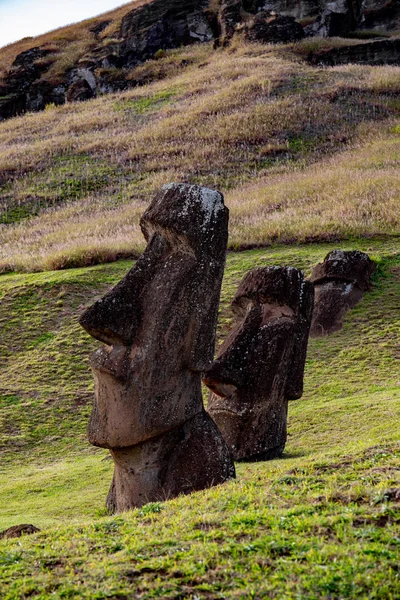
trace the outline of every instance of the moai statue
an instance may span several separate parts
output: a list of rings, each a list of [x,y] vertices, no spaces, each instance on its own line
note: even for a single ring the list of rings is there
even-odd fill
[[[203,407],[201,388],[201,374],[213,360],[218,305],[225,260],[228,232],[228,209],[224,206],[222,194],[195,185],[171,184],[163,187],[141,219],[141,228],[148,244],[144,253],[120,283],[84,313],[79,322],[90,335],[105,344],[92,355],[91,363],[95,379],[95,402],[88,429],[89,440],[93,445],[109,449],[115,464],[114,477],[106,503],[111,512],[125,511],[152,501],[159,501],[219,484],[235,476],[232,458],[218,429]]]
[[[311,328],[311,337],[323,336],[342,329],[346,312],[360,302],[364,294],[371,286],[371,276],[376,269],[376,265],[365,253],[358,251],[348,251],[334,250],[325,257],[324,261],[313,268],[310,279],[315,287],[315,304]]]
[[[313,305],[313,285],[305,280],[301,271],[288,267],[269,267],[253,269],[242,280],[231,306],[236,317],[236,324],[219,351],[216,361],[204,375],[203,381],[212,391],[209,398],[208,411],[218,426],[236,460],[266,460],[281,456],[286,442],[288,401],[300,398],[303,392],[303,377]]]

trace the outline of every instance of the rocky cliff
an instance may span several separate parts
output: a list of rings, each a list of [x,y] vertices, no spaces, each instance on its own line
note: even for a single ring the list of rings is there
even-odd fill
[[[400,0],[340,0],[334,1],[306,0],[142,0],[128,7],[123,17],[112,30],[113,12],[87,24],[86,44],[81,44],[72,64],[64,60],[65,47],[61,50],[57,43],[32,44],[32,48],[18,53],[11,65],[0,80],[0,120],[28,111],[39,111],[52,102],[57,105],[72,101],[85,100],[98,95],[137,84],[129,75],[131,69],[164,50],[191,44],[209,42],[228,44],[232,36],[239,31],[252,41],[279,42],[294,41],[305,35],[334,36],[347,36],[355,31],[366,29],[389,33],[400,31]],[[67,65],[54,76],[54,63]]]
[[[400,27],[400,0],[302,0],[298,1],[294,0],[256,0],[251,4],[256,4],[264,9],[276,11],[283,15],[291,15],[301,22],[310,34],[318,34],[323,36],[344,35],[356,30],[375,30],[379,32],[397,31]]]

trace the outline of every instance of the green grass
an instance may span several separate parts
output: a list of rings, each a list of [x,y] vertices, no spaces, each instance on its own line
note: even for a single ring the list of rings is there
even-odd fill
[[[237,479],[223,486],[114,517],[106,516],[104,505],[113,467],[106,451],[91,448],[84,437],[93,391],[87,355],[98,345],[81,330],[77,322],[80,312],[126,272],[131,263],[127,261],[83,269],[26,275],[11,274],[0,277],[0,391],[0,430],[1,450],[0,530],[23,521],[43,529],[38,535],[0,543],[1,600],[25,598],[147,598],[190,598],[367,599],[394,600],[399,597],[400,507],[396,494],[400,488],[400,378],[398,369],[400,324],[398,305],[400,278],[399,238],[348,241],[339,247],[365,250],[379,263],[373,288],[347,317],[343,330],[328,337],[310,341],[303,398],[290,404],[288,444],[282,459],[264,463],[237,465]],[[255,266],[283,264],[301,267],[307,272],[338,244],[317,244],[261,249],[229,254],[223,287],[218,335],[221,341],[233,320],[228,306],[244,273]]]
[[[153,95],[153,96],[137,99],[138,100],[130,99],[120,100],[115,103],[115,110],[136,115],[145,113],[150,111],[154,111],[167,105],[173,100],[176,95],[175,90],[167,90]]]

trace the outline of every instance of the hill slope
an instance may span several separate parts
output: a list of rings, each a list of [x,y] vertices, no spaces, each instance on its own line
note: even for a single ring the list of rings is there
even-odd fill
[[[4,275],[0,280],[0,316],[3,360],[0,367],[1,497],[0,529],[21,522],[32,522],[44,530],[31,538],[0,542],[0,573],[3,598],[155,598],[364,598],[393,600],[400,594],[399,568],[400,402],[398,365],[400,267],[398,238],[341,244],[345,248],[360,248],[379,262],[373,289],[348,316],[344,329],[330,337],[311,341],[306,370],[304,398],[290,404],[288,444],[283,459],[265,463],[238,465],[238,480],[221,487],[111,518],[104,515],[104,502],[113,469],[105,451],[90,449],[84,435],[91,402],[92,378],[87,362],[89,351],[98,345],[79,329],[76,319],[85,306],[121,277],[130,265],[126,262],[70,271],[25,275]],[[231,318],[228,305],[243,274],[255,265],[284,264],[302,267],[307,273],[334,245],[317,245],[263,249],[229,254],[223,288],[218,339],[224,337]]]
[[[301,58],[316,41],[306,41],[294,46],[279,47],[237,44],[227,50],[213,51],[209,44],[168,52],[161,58],[136,68],[144,78],[164,78],[136,89],[82,103],[55,108],[0,123],[0,271],[35,270],[81,266],[138,254],[144,247],[137,220],[154,191],[169,181],[186,181],[204,184],[224,191],[231,213],[230,248],[281,242],[340,239],[363,235],[393,235],[399,231],[399,113],[400,67],[343,66],[325,70],[305,64]]]
[[[129,70],[129,76],[142,86],[77,104],[55,107],[0,123],[0,529],[28,521],[43,529],[39,534],[16,541],[0,541],[0,595],[7,600],[60,598],[165,599],[247,598],[394,600],[400,596],[399,564],[400,482],[399,305],[400,281],[400,170],[400,67],[345,66],[321,69],[303,61],[310,51],[328,47],[326,41],[316,39],[279,47],[234,42],[228,49],[215,50],[208,44],[170,50]],[[242,276],[253,267],[277,264],[301,267],[306,273],[333,248],[366,250],[378,263],[373,289],[348,316],[343,330],[329,337],[310,341],[303,399],[290,404],[288,445],[282,460],[239,466],[236,482],[111,518],[103,507],[113,468],[106,452],[89,447],[85,432],[94,388],[87,357],[97,345],[77,324],[81,312],[128,271],[131,261],[97,264],[138,255],[145,245],[137,223],[155,189],[173,180],[199,183],[223,190],[230,210],[230,250],[226,266],[217,339],[223,340],[231,323],[229,303]],[[87,22],[78,28],[75,50],[86,51]],[[130,8],[121,7],[111,28]]]

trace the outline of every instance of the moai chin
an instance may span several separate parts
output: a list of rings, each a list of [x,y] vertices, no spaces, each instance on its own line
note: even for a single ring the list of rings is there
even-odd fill
[[[202,406],[201,374],[213,361],[218,304],[225,261],[228,232],[228,209],[224,206],[222,194],[195,185],[171,184],[163,187],[141,219],[140,226],[149,246],[120,283],[84,313],[79,322],[90,335],[105,344],[92,355],[91,363],[95,380],[95,399],[88,430],[89,440],[93,445],[109,449],[115,464],[114,477],[107,500],[108,510],[119,512],[219,484],[235,476],[233,461],[221,434]]]
[[[315,303],[310,336],[315,337],[327,335],[341,329],[347,312],[362,300],[364,292],[371,288],[371,275],[376,271],[376,265],[367,254],[359,251],[350,251],[334,250],[325,257],[324,261],[313,268],[310,280],[315,286]]]
[[[236,324],[222,346],[214,363],[204,376],[204,382],[211,390],[208,406],[208,412],[216,423],[236,460],[266,460],[281,456],[286,442],[288,401],[300,398],[303,392],[303,377],[312,312],[314,291],[311,283],[305,280],[301,271],[288,267],[269,267],[252,269],[242,280],[231,306],[236,317]]]

